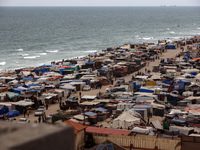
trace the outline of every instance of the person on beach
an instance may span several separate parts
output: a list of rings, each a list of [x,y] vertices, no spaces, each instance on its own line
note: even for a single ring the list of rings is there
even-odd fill
[[[27,118],[29,118],[30,110],[27,110]]]
[[[41,120],[41,116],[39,116],[38,121],[40,124]]]
[[[48,104],[46,104],[46,110],[48,110]]]
[[[149,66],[149,62],[148,61],[147,66]]]
[[[24,119],[26,114],[26,109],[24,107],[23,111],[24,115]]]

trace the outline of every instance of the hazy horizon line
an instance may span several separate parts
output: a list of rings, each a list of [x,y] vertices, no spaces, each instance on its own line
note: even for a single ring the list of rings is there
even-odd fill
[[[56,6],[48,5],[50,6],[44,5],[40,6],[38,5],[32,6],[28,6],[24,5],[18,6],[14,5],[16,6],[1,6],[0,4],[0,7],[200,7],[200,5],[196,6],[190,5],[192,6],[177,5],[179,6],[175,5],[166,5],[152,6]]]

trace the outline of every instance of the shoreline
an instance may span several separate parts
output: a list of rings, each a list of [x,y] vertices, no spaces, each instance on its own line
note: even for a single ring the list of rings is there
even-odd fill
[[[62,58],[65,60],[73,60],[77,58],[81,59],[85,59],[84,58],[89,56],[90,55],[94,55],[96,53],[100,53],[104,51],[105,50],[94,50],[97,52],[92,52],[88,54],[79,56],[76,56],[68,58]],[[185,40],[195,37],[195,34],[194,36],[190,35],[191,36],[180,37],[176,38],[178,37],[170,38],[172,37],[166,38],[164,38],[162,39],[167,41],[165,42],[169,42],[178,41]],[[5,73],[12,72],[16,70],[22,70],[20,69],[24,70],[23,69],[35,68],[39,67],[37,64],[36,66],[32,66],[22,67],[10,69],[0,69],[0,73],[5,72]],[[48,63],[44,64],[46,63],[41,63],[41,65],[39,66],[46,65],[51,65],[52,62],[59,62],[63,60],[49,60],[47,61],[51,63],[50,64]],[[1,65],[0,66],[4,66],[6,65],[6,61],[1,61],[3,62],[0,62],[0,64],[2,63],[3,64],[5,65]],[[146,40],[142,39],[143,41],[143,43],[149,43],[148,41],[150,40]],[[121,46],[113,46],[116,47],[120,47],[124,45],[120,45]],[[85,50],[88,51],[95,51],[93,50]],[[197,38],[200,35],[196,35]],[[151,41],[150,43],[152,43]],[[139,44],[141,44],[140,42]],[[123,44],[125,45],[127,44]]]

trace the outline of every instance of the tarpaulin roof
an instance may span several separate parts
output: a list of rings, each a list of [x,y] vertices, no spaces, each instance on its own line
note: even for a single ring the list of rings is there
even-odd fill
[[[96,111],[104,112],[108,110],[102,107],[97,107],[99,108],[95,108],[95,112]]]
[[[20,95],[18,93],[10,92],[2,92],[4,93],[0,93],[0,95],[2,95],[7,94],[9,97],[11,99]]]
[[[39,66],[40,67],[51,67],[55,65],[44,65],[46,64]]]
[[[94,62],[87,62],[86,65],[90,65],[96,63]]]
[[[88,116],[93,117],[91,116],[96,116],[97,114],[98,113],[89,112],[85,112],[85,115]]]
[[[31,80],[33,80],[33,78],[24,77],[22,80],[26,81]]]

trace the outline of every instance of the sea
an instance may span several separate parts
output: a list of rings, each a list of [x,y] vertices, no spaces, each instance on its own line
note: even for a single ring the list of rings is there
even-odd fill
[[[12,70],[27,67],[35,67],[45,64],[47,65],[54,61],[76,57],[81,57],[92,53],[99,52],[109,47],[119,46],[125,44],[131,44],[147,42],[152,42],[157,43],[159,39],[165,39],[169,41],[192,37],[195,36],[200,36],[200,7],[0,7],[0,70]]]

